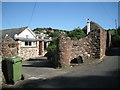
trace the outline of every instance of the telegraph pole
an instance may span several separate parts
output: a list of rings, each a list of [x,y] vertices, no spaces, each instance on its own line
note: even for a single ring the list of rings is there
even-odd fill
[[[117,20],[115,18],[115,22],[116,32],[117,35]]]

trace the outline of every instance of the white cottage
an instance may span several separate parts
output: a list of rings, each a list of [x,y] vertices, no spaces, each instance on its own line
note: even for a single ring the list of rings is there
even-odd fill
[[[45,53],[44,46],[45,46],[49,45],[48,44],[49,41],[50,43],[51,39],[43,39],[45,38],[39,39],[38,37],[32,30],[31,31],[29,27],[20,27],[22,28],[18,28],[10,29],[2,30],[2,37],[9,36],[15,40],[18,44],[18,56],[25,58],[23,59],[28,59],[41,56],[44,56],[46,52]],[[44,45],[45,44],[47,45]]]

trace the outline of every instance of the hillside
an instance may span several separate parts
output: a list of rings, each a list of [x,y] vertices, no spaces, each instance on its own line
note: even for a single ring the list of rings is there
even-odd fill
[[[66,34],[72,39],[79,39],[83,37],[85,37],[85,35],[83,31],[80,27],[78,27],[73,30],[71,31],[63,30],[48,28],[37,28],[33,30],[35,34],[38,34],[43,33],[48,35],[49,37],[56,38],[61,34]]]

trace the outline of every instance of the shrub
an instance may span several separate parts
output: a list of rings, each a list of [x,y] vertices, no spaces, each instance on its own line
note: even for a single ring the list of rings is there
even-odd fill
[[[84,37],[85,37],[85,33],[83,31],[83,29],[82,31],[79,27],[71,31],[67,31],[66,33],[72,40],[76,39],[80,39]]]
[[[48,50],[47,55],[48,59],[52,59],[50,58],[54,57],[55,53],[56,55],[57,49],[57,38],[54,38],[53,40],[47,48],[47,52]]]
[[[116,47],[120,47],[119,45],[120,43],[120,35],[116,34],[113,36],[112,37],[112,46]]]

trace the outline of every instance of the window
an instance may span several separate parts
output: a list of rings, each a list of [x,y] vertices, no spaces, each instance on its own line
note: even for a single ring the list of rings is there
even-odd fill
[[[31,46],[31,42],[29,42],[29,46]]]
[[[31,42],[27,42],[26,40],[25,45],[26,46],[31,46]]]
[[[36,42],[34,40],[33,42],[29,41],[22,41],[21,44],[22,47],[36,47]]]
[[[29,45],[28,44],[28,42],[25,42],[25,46]]]
[[[36,42],[32,42],[32,46],[36,46]]]

